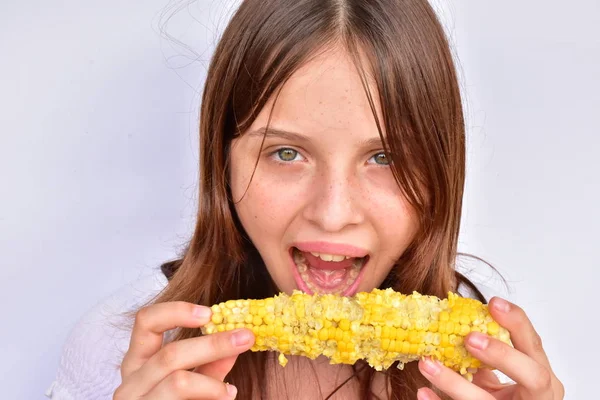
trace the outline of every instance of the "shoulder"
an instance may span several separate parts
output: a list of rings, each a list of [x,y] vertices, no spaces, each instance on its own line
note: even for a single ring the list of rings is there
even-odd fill
[[[167,284],[167,280],[161,272],[157,271],[121,288],[109,297],[101,301],[80,318],[70,333],[64,345],[55,380],[47,390],[46,397],[55,400],[98,400],[111,399],[114,391],[121,382],[119,370],[122,358],[128,348],[131,331],[131,321],[124,315],[156,297]]]

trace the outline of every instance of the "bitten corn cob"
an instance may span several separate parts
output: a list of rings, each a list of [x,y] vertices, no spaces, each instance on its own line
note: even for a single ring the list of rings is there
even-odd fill
[[[208,334],[245,327],[252,330],[257,337],[252,351],[280,351],[279,361],[284,367],[287,362],[285,355],[301,355],[314,359],[322,354],[329,357],[332,364],[342,363],[353,364],[359,359],[364,359],[376,370],[388,369],[394,361],[399,361],[398,368],[403,368],[404,363],[417,360],[425,356],[431,356],[471,380],[474,372],[483,364],[469,354],[463,344],[463,337],[473,331],[482,332],[510,344],[509,332],[496,323],[489,314],[487,306],[476,300],[462,297],[450,292],[446,299],[418,294],[404,295],[390,289],[357,293],[353,298],[328,294],[309,295],[295,290],[291,296],[283,294],[270,298],[258,300],[232,300],[212,306],[212,320],[201,329],[204,334]]]

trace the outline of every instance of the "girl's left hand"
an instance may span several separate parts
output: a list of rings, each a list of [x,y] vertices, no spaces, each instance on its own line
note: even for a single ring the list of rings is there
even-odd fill
[[[489,309],[493,318],[510,332],[514,348],[500,341],[483,334],[471,333],[465,339],[465,346],[470,353],[485,364],[497,369],[513,380],[516,384],[502,384],[494,373],[488,369],[480,369],[475,375],[472,383],[450,369],[429,359],[419,361],[419,368],[422,374],[438,388],[455,400],[562,400],[564,396],[564,387],[552,371],[540,338],[526,314],[520,307],[496,297],[491,300]],[[420,388],[417,396],[419,400],[441,400],[438,396],[429,388]]]

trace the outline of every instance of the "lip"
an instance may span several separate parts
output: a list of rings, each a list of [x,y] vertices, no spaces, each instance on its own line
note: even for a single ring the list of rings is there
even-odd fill
[[[303,252],[311,252],[328,254],[341,255],[357,258],[362,258],[368,256],[369,252],[365,249],[347,244],[335,243],[319,241],[315,241],[313,242],[300,242],[292,243],[291,246],[295,247]]]
[[[305,283],[301,277],[295,262],[293,258],[292,249],[288,252],[290,267],[296,284],[301,291],[310,295],[313,295],[314,293]],[[368,258],[363,265],[360,270],[354,282],[347,289],[342,292],[342,296],[353,296],[356,292],[364,274],[370,259]],[[363,250],[352,246],[348,246],[357,250]],[[308,251],[307,249],[302,251]]]

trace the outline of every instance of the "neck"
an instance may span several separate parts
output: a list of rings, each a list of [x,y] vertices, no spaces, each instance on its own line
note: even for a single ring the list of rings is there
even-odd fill
[[[269,357],[267,369],[268,383],[268,398],[277,398],[293,400],[308,399],[360,399],[360,379],[369,379],[366,373],[368,366],[364,368],[358,366],[356,375],[352,366],[343,364],[330,364],[328,358],[321,356],[314,360],[298,356],[285,356],[289,359],[286,367],[281,367],[277,361],[277,354],[273,353],[273,357]],[[373,381],[372,388],[377,392],[384,394],[385,381],[384,374],[376,372]],[[381,398],[387,397],[380,394]],[[334,392],[333,396],[327,397]]]

